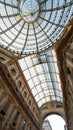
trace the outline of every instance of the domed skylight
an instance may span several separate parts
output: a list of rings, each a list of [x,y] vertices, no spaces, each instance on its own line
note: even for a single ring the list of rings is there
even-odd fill
[[[7,50],[11,50],[12,52],[20,54],[20,55],[25,54],[30,54],[40,52],[52,46],[60,37],[61,36],[65,26],[67,25],[69,21],[72,17],[73,9],[73,0],[0,0],[0,45],[7,49]]]

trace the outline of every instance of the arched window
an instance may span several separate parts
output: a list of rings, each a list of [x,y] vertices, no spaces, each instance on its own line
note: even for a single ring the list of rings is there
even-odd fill
[[[42,130],[67,130],[67,126],[65,120],[60,116],[56,114],[52,114],[48,116],[44,119],[42,126]]]

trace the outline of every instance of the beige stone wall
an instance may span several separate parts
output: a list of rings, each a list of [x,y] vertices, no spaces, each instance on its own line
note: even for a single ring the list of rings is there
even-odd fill
[[[65,59],[67,74],[66,87],[66,92],[67,98],[66,96],[67,100],[66,98],[67,102],[67,107],[68,105],[67,110],[67,116],[68,128],[69,130],[73,130],[73,38],[72,38],[70,43],[66,50],[65,55],[66,59]]]
[[[6,52],[5,51],[5,50],[0,49],[0,61],[2,65],[1,65],[4,72],[5,73],[8,80],[11,84],[11,85],[18,96],[21,96],[22,99],[21,100],[25,101],[32,113],[34,115],[37,121],[38,119],[38,122],[40,118],[39,114],[40,116],[40,109],[39,109],[37,104],[32,94],[30,89],[29,88],[24,76],[20,67],[18,63],[18,58],[11,54],[12,53]]]
[[[40,111],[31,92],[26,81],[24,75],[23,77],[22,72],[18,63],[18,59],[15,57],[10,53],[0,48],[0,130],[24,130],[22,129],[29,130],[40,130]]]
[[[32,129],[33,130],[38,130],[29,117],[25,112],[21,110],[19,105],[18,104],[12,96],[8,89],[4,86],[7,86],[4,84],[5,82],[3,84],[3,80],[1,76],[0,77],[0,130],[22,130],[22,128],[25,128],[25,130],[30,130],[30,126]]]
[[[4,84],[5,82],[3,84],[3,80],[1,76],[0,77],[0,130],[22,130],[22,126],[23,128],[25,124],[26,130],[27,130],[27,126],[28,126],[28,130],[30,126],[33,130],[34,127],[34,130],[38,130],[37,129],[30,119],[29,118],[27,114],[21,110],[18,104],[15,100],[16,99],[12,98],[11,94],[10,94],[8,89],[4,86],[7,86]],[[18,111],[18,115],[16,119],[15,118],[17,114]]]

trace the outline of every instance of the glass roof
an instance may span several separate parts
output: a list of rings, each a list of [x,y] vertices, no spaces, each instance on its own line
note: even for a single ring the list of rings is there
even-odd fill
[[[45,49],[50,47],[56,43],[62,34],[63,31],[65,26],[67,25],[69,21],[73,16],[73,0],[0,0],[0,46],[2,46],[5,48],[21,55],[24,54],[30,54],[40,52]]]
[[[59,72],[57,64],[56,54],[54,50],[50,50],[50,51],[45,52],[38,55],[34,54],[35,55],[28,56],[19,60],[19,63],[23,72],[24,75],[33,94],[38,105],[40,107],[45,104],[45,103],[54,101],[58,102],[63,103],[62,98],[61,83],[60,84]]]

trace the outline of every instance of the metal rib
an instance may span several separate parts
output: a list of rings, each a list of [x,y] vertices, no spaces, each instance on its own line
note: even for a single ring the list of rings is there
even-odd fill
[[[44,18],[40,17],[42,19],[49,23],[50,23],[59,27],[64,28],[64,26],[62,25],[60,25],[56,23],[50,21]]]
[[[10,7],[18,9],[18,7],[16,6],[14,6],[10,4],[0,1],[0,3],[5,5],[6,6],[10,6]]]
[[[18,24],[22,19],[22,18],[13,25],[5,30],[1,32],[0,31],[0,35],[7,32],[8,31]]]
[[[20,15],[21,14],[18,13],[14,14],[5,16],[1,16],[0,14],[0,18],[8,18]]]
[[[27,41],[29,30],[29,23],[28,25],[27,32],[25,42],[23,48],[21,52],[22,55],[25,48]]]
[[[59,10],[67,7],[72,5],[73,4],[73,0],[72,2],[70,2],[65,5],[58,7],[50,9],[42,10],[39,11],[41,12],[50,12]]]
[[[36,33],[35,28],[33,23],[33,28],[35,37],[36,43],[37,53],[38,51],[38,45]]]
[[[20,30],[16,36],[10,44],[7,45],[9,46],[5,47],[8,49],[15,41],[19,35],[22,30],[25,23],[24,23]]]
[[[52,44],[54,43],[52,41],[44,30],[40,25],[38,22],[37,22],[39,26],[44,33]]]

